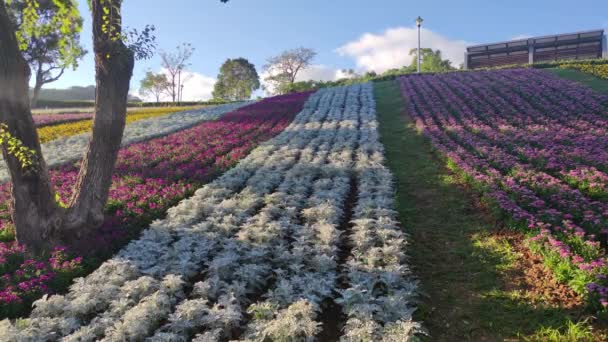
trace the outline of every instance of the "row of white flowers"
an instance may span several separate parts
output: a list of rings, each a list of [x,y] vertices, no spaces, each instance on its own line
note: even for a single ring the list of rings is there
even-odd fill
[[[394,197],[393,176],[385,164],[384,149],[379,140],[372,89],[367,87],[363,102],[368,104],[361,126],[361,136],[356,156],[357,187],[358,199],[353,213],[352,244],[352,252],[347,264],[350,287],[341,292],[341,297],[337,299],[348,319],[343,332],[342,341],[409,341],[415,333],[425,333],[421,325],[412,320],[417,294],[417,283],[407,264],[407,235],[399,226]]]
[[[293,234],[294,243],[291,249],[282,257],[282,261],[278,266],[276,283],[265,296],[267,300],[250,305],[248,311],[251,319],[242,337],[244,341],[254,341],[277,340],[285,341],[298,340],[313,340],[321,328],[316,317],[322,309],[321,305],[326,299],[332,298],[337,279],[337,262],[340,240],[346,238],[341,236],[339,226],[344,216],[344,205],[349,191],[354,152],[357,144],[361,106],[359,97],[362,86],[354,86],[346,88],[337,88],[341,93],[342,101],[333,103],[331,110],[342,117],[338,123],[338,133],[329,149],[326,162],[319,171],[319,175],[313,185],[313,190],[306,202],[306,207],[301,211],[302,224]]]
[[[74,333],[65,340],[96,340],[101,336],[125,333],[117,330],[117,322],[126,322],[125,317],[143,317],[147,315],[161,319],[169,314],[173,305],[179,300],[179,290],[169,299],[166,290],[160,295],[160,279],[174,274],[187,279],[196,274],[204,260],[208,260],[231,235],[235,223],[244,221],[247,213],[252,213],[264,195],[272,190],[280,183],[283,170],[294,164],[301,150],[317,135],[324,116],[315,111],[320,96],[312,96],[303,110],[286,130],[258,148],[235,168],[196,192],[195,196],[178,204],[166,219],[156,222],[137,240],[129,244],[114,258],[104,263],[100,268],[84,279],[78,279],[65,296],[53,296],[37,301],[31,317],[15,324],[7,320],[0,322],[0,334],[10,340],[52,340]],[[139,337],[147,336],[149,330],[157,328],[146,321],[132,321],[129,325],[141,325],[130,329],[143,333]],[[142,284],[147,289],[141,290]]]
[[[250,216],[241,226],[235,229],[233,238],[225,242],[220,253],[207,263],[206,280],[195,284],[195,294],[188,300],[180,304],[170,318],[168,324],[161,328],[151,340],[156,341],[188,341],[196,331],[205,331],[194,340],[211,341],[228,339],[240,326],[244,316],[242,310],[249,302],[249,298],[259,295],[268,285],[273,273],[282,258],[289,250],[289,239],[296,229],[299,221],[298,214],[302,209],[308,195],[312,190],[314,180],[325,164],[325,158],[336,135],[337,123],[341,118],[330,111],[331,106],[325,105],[336,98],[334,92],[323,91],[318,112],[325,117],[321,126],[315,130],[319,133],[300,153],[299,159],[289,170],[285,170],[283,180],[276,190],[268,193],[264,196],[261,209],[254,215]]]
[[[184,224],[184,217],[175,214],[175,209],[167,219],[154,223],[144,236],[119,253],[118,258],[122,258],[137,265],[141,273],[158,278],[168,275],[177,274],[188,280],[198,274],[208,262],[221,252],[231,241],[236,230],[259,206],[265,195],[273,190],[280,181],[280,175],[295,162],[300,145],[305,139],[290,139],[286,145],[280,144],[271,146],[282,146],[271,154],[258,155],[256,159],[250,161],[257,165],[257,170],[247,178],[239,172],[227,177],[222,177],[227,183],[215,182],[199,192],[206,193],[205,189],[228,189],[221,185],[230,185],[232,191],[222,191],[223,196],[214,201],[204,197],[197,198],[205,203],[206,211],[196,213],[197,219]],[[163,307],[138,305],[131,308],[124,314],[125,318],[133,311],[138,312],[137,316],[148,316],[156,318],[151,326],[148,322],[131,322],[131,325],[146,327],[137,329],[141,334],[131,337],[138,340],[150,335],[162,320],[167,319],[173,308],[183,297],[177,295],[166,299]],[[90,324],[82,328],[72,336],[76,340],[94,340],[106,334],[112,322],[96,319]],[[193,201],[195,197],[181,204],[182,208]],[[90,326],[102,326],[92,331]],[[233,176],[240,176],[240,182]]]
[[[123,146],[142,141],[170,134],[174,132],[186,129],[195,125],[203,121],[214,120],[224,114],[235,110],[252,102],[250,100],[245,102],[233,103],[211,107],[178,112],[167,115],[136,121],[129,124],[125,127],[122,142]],[[73,136],[59,138],[46,143],[41,146],[42,153],[48,166],[53,167],[77,160],[83,157],[89,142],[90,137],[90,133],[86,133]],[[5,182],[9,180],[9,174],[5,162],[0,162],[0,183]]]

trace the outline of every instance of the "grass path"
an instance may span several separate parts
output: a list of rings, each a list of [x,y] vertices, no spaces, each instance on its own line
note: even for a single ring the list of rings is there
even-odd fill
[[[375,83],[375,93],[381,139],[385,147],[389,166],[396,177],[397,205],[404,229],[411,235],[409,250],[414,271],[420,279],[423,293],[417,314],[417,320],[422,322],[430,332],[432,341],[501,341],[508,338],[539,340],[596,340],[604,337],[587,323],[580,299],[569,289],[555,281],[542,265],[541,261],[524,246],[522,234],[504,229],[480,203],[479,198],[466,189],[435,154],[428,140],[417,131],[406,114],[406,107],[395,81]],[[571,308],[563,308],[558,305],[565,297]]]
[[[593,75],[584,73],[577,70],[571,69],[550,68],[545,70],[563,78],[579,82],[599,92],[606,93],[608,94],[608,81],[597,77]]]

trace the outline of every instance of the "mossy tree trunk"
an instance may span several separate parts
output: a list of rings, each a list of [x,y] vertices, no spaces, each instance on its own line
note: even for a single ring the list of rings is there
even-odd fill
[[[29,68],[19,49],[3,0],[0,0],[0,121],[6,124],[14,137],[36,153],[33,165],[24,170],[16,158],[9,154],[6,145],[1,148],[9,169],[12,182],[12,217],[15,225],[17,241],[27,246],[29,251],[36,253],[46,252],[58,245],[72,245],[83,237],[92,234],[102,223],[115,163],[125,125],[127,97],[134,64],[133,54],[116,35],[121,33],[120,0],[92,0],[92,10],[96,81],[96,96],[93,131],[86,155],[82,163],[74,194],[67,206],[59,205],[55,199],[55,194],[41,150],[39,140],[31,113],[28,92]]]

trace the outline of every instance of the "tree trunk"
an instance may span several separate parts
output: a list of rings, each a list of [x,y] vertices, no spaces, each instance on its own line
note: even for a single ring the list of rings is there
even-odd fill
[[[120,0],[92,0],[94,46],[97,82],[93,133],[87,153],[82,163],[75,192],[67,209],[60,207],[55,200],[55,195],[41,151],[38,137],[29,106],[28,91],[29,68],[19,49],[4,3],[0,0],[0,90],[0,120],[8,126],[10,132],[26,146],[34,150],[36,154],[34,164],[26,170],[22,169],[18,160],[8,154],[6,146],[2,147],[3,155],[8,165],[12,182],[12,215],[16,230],[17,241],[27,246],[29,251],[35,253],[45,252],[58,245],[76,243],[80,237],[91,234],[103,221],[104,206],[107,200],[111,179],[125,124],[127,96],[134,63],[133,55],[119,39],[115,39],[102,30],[102,26],[113,28],[114,32],[121,32],[120,17]],[[109,12],[106,17],[115,20],[109,25],[104,24],[104,9],[100,2],[104,3]]]
[[[59,79],[63,74],[65,70],[63,66],[60,70],[59,74],[54,77],[49,78],[45,78],[45,74],[49,72],[55,68],[52,68],[47,71],[43,71],[43,64],[40,60],[36,72],[36,78],[34,90],[33,95],[30,101],[31,108],[34,108],[37,104],[39,96],[40,91],[43,85],[49,83],[53,82]]]
[[[41,88],[43,86],[36,84],[33,90],[32,99],[31,97],[30,104],[31,108],[36,108],[38,101]]]
[[[181,101],[181,70],[179,70],[178,75],[177,93],[177,98],[178,106]]]
[[[42,67],[39,67],[36,72],[36,79],[32,97],[31,96],[30,105],[31,108],[35,108],[37,104],[39,97],[40,92],[43,85],[43,80]]]
[[[61,222],[61,211],[54,198],[54,193],[50,180],[47,167],[42,156],[38,137],[30,110],[28,79],[30,74],[30,68],[19,50],[17,42],[4,2],[0,3],[0,121],[8,126],[9,131],[27,147],[35,151],[33,163],[29,168],[23,170],[19,161],[8,153],[6,146],[2,145],[2,153],[10,172],[12,183],[11,189],[12,195],[12,218],[16,228],[17,240],[28,245],[32,251],[39,252],[45,250],[44,246],[55,241],[51,241],[53,233],[59,226]]]
[[[175,79],[176,75],[171,75],[171,81],[168,83],[167,88],[167,94],[171,97],[171,101],[174,102],[175,102]]]
[[[91,234],[104,220],[104,210],[111,184],[114,167],[120,146],[126,120],[127,102],[130,82],[134,65],[134,57],[132,52],[124,45],[120,39],[114,39],[102,29],[105,16],[102,2],[111,12],[107,17],[115,19],[114,28],[115,32],[121,33],[120,18],[120,10],[121,0],[108,1],[94,0],[92,4],[94,49],[95,57],[96,81],[96,96],[94,120],[92,137],[85,157],[82,163],[74,195],[71,200],[66,222],[64,229],[77,238]]]

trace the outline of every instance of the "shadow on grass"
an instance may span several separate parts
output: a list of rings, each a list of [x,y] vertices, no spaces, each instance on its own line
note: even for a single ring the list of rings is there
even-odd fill
[[[585,320],[583,308],[567,309],[545,305],[542,298],[531,298],[512,275],[518,272],[516,260],[522,257],[503,233],[502,226],[479,202],[479,198],[459,182],[447,169],[434,152],[428,140],[418,132],[407,115],[405,105],[396,82],[389,81],[374,84],[381,141],[385,145],[388,164],[395,176],[397,188],[397,206],[404,229],[410,234],[409,254],[414,272],[420,279],[423,293],[416,317],[430,332],[432,341],[501,341],[506,339],[559,340],[577,340],[594,339]]]

